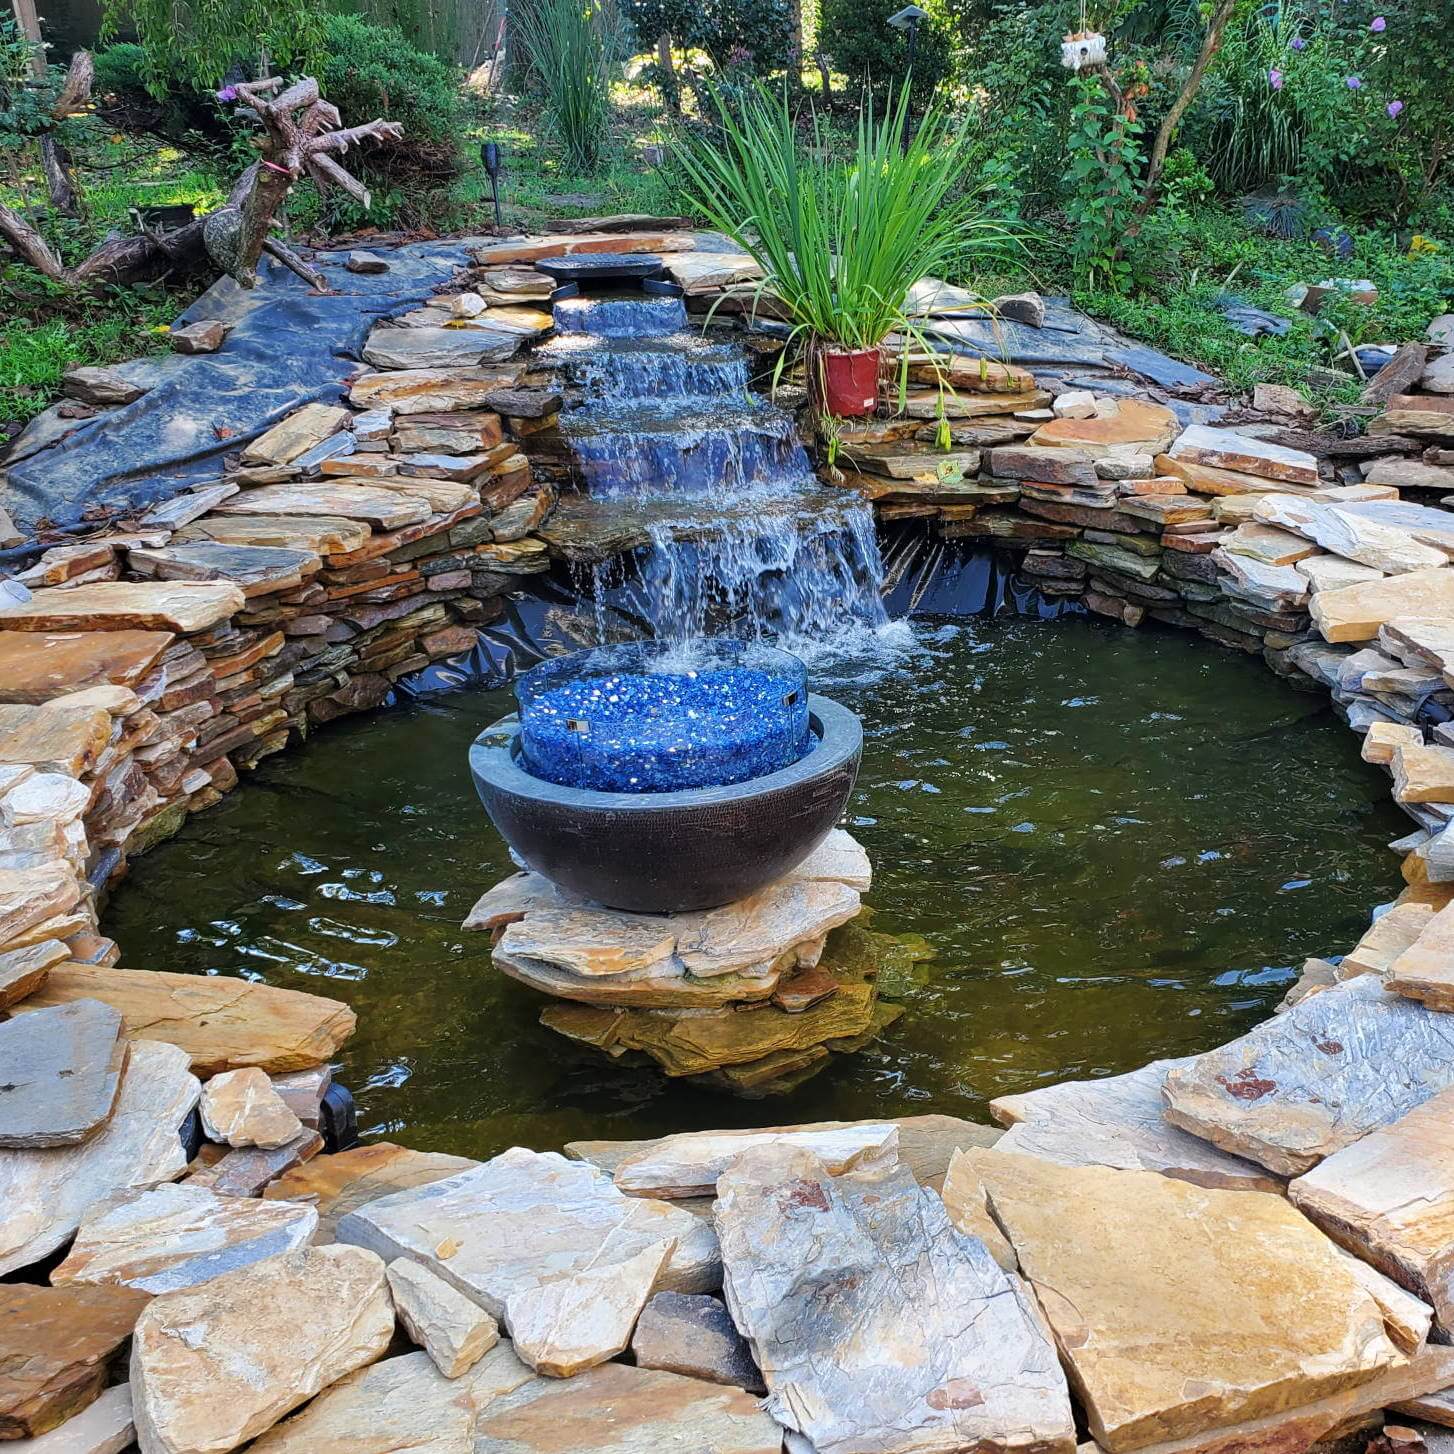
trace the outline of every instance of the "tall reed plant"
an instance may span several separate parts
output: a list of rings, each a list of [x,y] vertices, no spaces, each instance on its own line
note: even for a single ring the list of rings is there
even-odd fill
[[[617,76],[624,51],[624,25],[613,0],[527,0],[511,9],[515,36],[524,53],[528,74],[544,100],[547,119],[571,170],[589,173],[597,170],[607,146],[610,128],[613,83]]]
[[[911,95],[905,86],[882,112],[867,103],[860,115],[851,157],[833,159],[826,134],[815,115],[811,147],[803,147],[786,96],[758,85],[728,103],[722,93],[713,93],[716,133],[683,137],[677,153],[697,209],[757,261],[763,272],[761,291],[783,305],[800,340],[812,348],[877,348],[891,333],[915,331],[905,308],[908,291],[924,276],[953,276],[1018,244],[1011,227],[988,217],[971,174],[977,148],[970,115],[953,116],[938,102],[926,110],[906,151],[900,146]]]

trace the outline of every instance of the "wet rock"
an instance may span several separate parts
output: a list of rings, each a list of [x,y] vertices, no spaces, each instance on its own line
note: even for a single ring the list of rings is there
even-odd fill
[[[107,1389],[81,1412],[49,1432],[31,1440],[18,1442],[10,1446],[14,1454],[120,1454],[134,1445],[134,1427],[129,1384],[120,1384]]]
[[[371,1248],[389,1259],[410,1255],[453,1285],[508,1327],[507,1301],[517,1292],[603,1266],[621,1263],[659,1242],[675,1239],[675,1246],[659,1284],[668,1290],[705,1291],[715,1286],[720,1273],[716,1243],[710,1229],[689,1213],[660,1201],[624,1196],[602,1172],[552,1153],[539,1153],[516,1147],[471,1170],[369,1203],[339,1220],[337,1240]]]
[[[121,1037],[122,1019],[116,1010],[95,1000],[81,1000],[0,1023],[0,1148],[32,1148],[71,1145],[84,1141],[108,1118],[117,1099],[129,1044]]]
[[[1433,1097],[1398,1120],[1335,1153],[1311,1171],[1288,1184],[1291,1201],[1340,1244],[1390,1275],[1396,1282],[1433,1306],[1444,1341],[1454,1335],[1454,1271],[1448,1230],[1454,1214],[1454,1090]]]
[[[211,1140],[240,1148],[253,1147],[270,1150],[284,1146],[298,1137],[303,1130],[301,1122],[275,1091],[266,1073],[254,1066],[215,1075],[204,1086],[200,1107],[204,1131]]]
[[[121,1012],[129,1034],[170,1042],[186,1050],[198,1075],[211,1076],[249,1065],[273,1073],[310,1068],[331,1059],[357,1026],[354,1011],[339,1001],[227,976],[200,976],[162,971],[141,971],[94,965],[68,964],[53,968],[42,990],[23,1005],[26,1010],[86,998],[101,1000]]]
[[[996,1149],[966,1153],[984,1180],[992,1208],[1029,1278],[1076,1385],[1096,1442],[1114,1454],[1274,1413],[1365,1383],[1403,1360],[1385,1333],[1382,1313],[1326,1240],[1280,1196],[1203,1188],[1160,1174],[1093,1167],[1070,1168]]]
[[[187,1068],[187,1056],[171,1045],[135,1040],[109,1121],[87,1141],[76,1146],[29,1150],[0,1151],[0,1274],[35,1263],[63,1244],[74,1233],[92,1206],[118,1191],[175,1179],[186,1169],[186,1154],[177,1131],[200,1096],[200,1085]]]
[[[194,1288],[157,1297],[138,1319],[133,1339],[131,1381],[138,1437],[143,1454],[224,1454],[260,1434],[326,1386],[382,1356],[394,1333],[394,1316],[381,1259],[361,1249],[335,1246],[288,1253],[225,1275]]]
[[[630,1194],[673,1199],[715,1195],[718,1178],[744,1151],[756,1146],[781,1144],[810,1151],[830,1174],[839,1174],[866,1160],[875,1162],[898,1156],[898,1131],[891,1123],[870,1123],[800,1131],[736,1131],[685,1133],[666,1137],[646,1151],[621,1161],[614,1173],[615,1186]]]
[[[1155,1061],[1129,1074],[1088,1081],[1072,1081],[990,1101],[990,1113],[1009,1129],[997,1144],[1000,1150],[1018,1152],[1067,1166],[1101,1165],[1120,1169],[1155,1171],[1204,1186],[1248,1190],[1281,1190],[1281,1182],[1256,1164],[1224,1153],[1200,1138],[1170,1125],[1163,1117],[1162,1089],[1168,1070],[1191,1063],[1189,1058]]]
[[[832,1178],[810,1152],[770,1145],[746,1152],[720,1179],[715,1218],[722,1245],[726,1299],[735,1324],[745,1335],[770,1391],[766,1409],[823,1454],[873,1450],[888,1454],[959,1448],[1069,1454],[1075,1443],[1068,1393],[1052,1346],[1025,1292],[996,1264],[982,1243],[955,1230],[939,1201],[896,1162]]]
[[[317,1212],[302,1204],[261,1202],[248,1198],[219,1195],[189,1182],[119,1193],[96,1205],[87,1215],[65,1260],[50,1274],[53,1284],[121,1284],[154,1294],[177,1291],[274,1256],[306,1247],[318,1223]]]
[[[609,1360],[627,1347],[638,1318],[661,1277],[675,1244],[671,1241],[657,1242],[621,1261],[579,1269],[568,1276],[517,1289],[508,1295],[504,1311],[516,1354],[538,1372],[566,1379]]]
[[[315,402],[304,405],[244,448],[241,458],[244,464],[286,465],[347,426],[352,418],[352,412],[343,406]]]
[[[1308,1171],[1324,1157],[1393,1122],[1454,1083],[1454,1019],[1387,991],[1376,976],[1364,975],[1308,997],[1282,1015],[1261,1024],[1246,1035],[1168,1072],[1165,1085],[1166,1116],[1172,1123],[1286,1176]]]
[[[0,1286],[0,1441],[30,1438],[57,1427],[95,1401],[106,1386],[112,1360],[126,1342],[148,1298],[139,1292],[114,1288],[56,1288],[17,1284]]]
[[[1312,599],[1310,610],[1313,622],[1328,642],[1371,641],[1386,623],[1407,617],[1447,620],[1454,611],[1454,571],[1447,568],[1420,571],[1319,592]]]
[[[724,1454],[780,1454],[782,1430],[750,1394],[663,1372],[607,1363],[566,1381],[537,1377],[488,1403],[476,1422],[475,1454],[649,1454],[669,1450]]]
[[[531,1371],[515,1358],[508,1344],[500,1344],[469,1375],[452,1382],[443,1378],[423,1352],[391,1358],[360,1369],[332,1385],[297,1415],[274,1427],[250,1447],[250,1454],[403,1454],[473,1454],[475,1420],[495,1399],[532,1380]]]
[[[410,1259],[398,1259],[387,1266],[387,1275],[398,1318],[415,1342],[422,1347],[445,1378],[456,1379],[468,1370],[500,1340],[497,1322],[474,1302],[423,1265]]]
[[[637,1367],[674,1373],[722,1385],[739,1387],[757,1395],[767,1392],[760,1373],[724,1304],[714,1297],[666,1292],[653,1295],[640,1316],[630,1346]]]

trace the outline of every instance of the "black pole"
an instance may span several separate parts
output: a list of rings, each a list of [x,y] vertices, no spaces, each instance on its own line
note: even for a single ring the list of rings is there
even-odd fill
[[[916,18],[910,23],[908,46],[908,64],[905,85],[909,92],[905,104],[905,112],[901,137],[901,152],[906,154],[909,148],[911,137],[911,128],[913,106],[911,92],[913,67],[914,63],[919,22]]]

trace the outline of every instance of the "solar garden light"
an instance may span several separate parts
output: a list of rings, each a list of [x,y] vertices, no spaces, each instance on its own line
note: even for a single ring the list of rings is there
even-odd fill
[[[920,23],[929,17],[927,12],[917,5],[911,3],[888,18],[888,25],[901,32],[906,32],[908,37],[908,59],[907,74],[911,78],[915,58],[917,38]],[[907,152],[910,142],[912,105],[906,107],[901,142],[902,152]]]
[[[482,148],[482,159],[485,170],[491,181],[496,230],[502,228],[501,208],[498,189],[498,182],[501,165],[500,149],[496,141],[485,142]]]

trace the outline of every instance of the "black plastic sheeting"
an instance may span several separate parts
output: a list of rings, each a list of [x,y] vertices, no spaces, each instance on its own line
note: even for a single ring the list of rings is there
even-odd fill
[[[63,530],[78,523],[87,507],[143,507],[168,498],[194,482],[220,475],[220,456],[243,446],[306,402],[339,400],[374,322],[418,306],[470,260],[468,241],[408,245],[388,252],[388,273],[358,276],[345,270],[346,253],[322,253],[311,259],[336,292],[322,296],[275,263],[267,267],[257,288],[248,292],[227,281],[210,289],[179,317],[178,325],[213,318],[236,321],[222,348],[213,354],[138,361],[117,371],[153,387],[135,402],[83,422],[36,450],[23,434],[6,468],[0,502],[24,533],[44,518]]]
[[[469,652],[439,661],[396,682],[395,697],[413,699],[466,688],[493,689],[506,685],[518,674],[546,658],[594,644],[599,624],[614,634],[647,636],[650,622],[635,608],[628,581],[606,590],[599,605],[579,578],[564,569],[532,579],[532,587],[506,596],[504,619],[477,630],[477,644]],[[884,604],[891,617],[963,618],[1010,615],[1052,618],[1086,614],[1079,602],[1045,597],[1016,568],[1016,554],[961,541],[942,539],[925,526],[910,522],[881,531],[880,542],[885,570]]]

